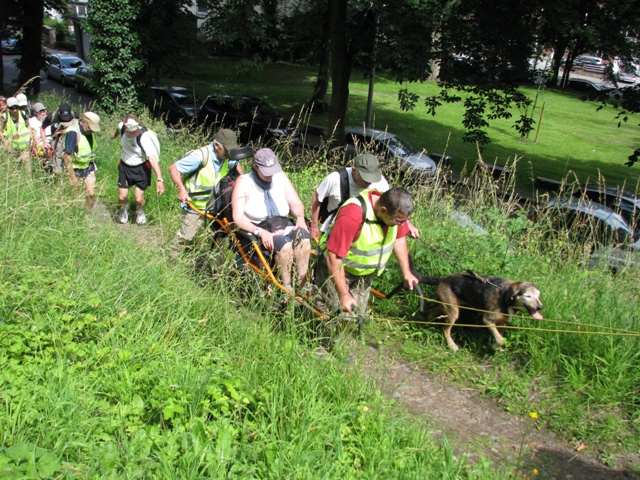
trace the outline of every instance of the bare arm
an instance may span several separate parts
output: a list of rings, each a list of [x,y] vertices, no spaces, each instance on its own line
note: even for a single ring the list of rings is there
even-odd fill
[[[406,236],[395,240],[393,251],[403,275],[405,288],[412,290],[414,283],[419,283],[419,281],[411,272],[408,254],[408,249]]]
[[[154,155],[149,155],[148,159],[151,165],[151,167],[156,175],[157,179],[156,186],[156,190],[159,195],[163,194],[165,189],[163,181],[162,173],[159,165],[159,161],[158,157]]]
[[[347,312],[351,312],[357,305],[357,301],[352,296],[346,283],[345,271],[343,267],[342,258],[338,257],[334,252],[328,251],[325,256],[328,270],[336,288],[340,303],[342,309]]]
[[[289,178],[285,176],[285,199],[286,199],[290,209],[290,213],[296,218],[296,226],[308,232],[308,228],[306,224],[305,215],[305,208]]]
[[[316,240],[320,238],[319,223],[320,210],[321,204],[318,199],[317,191],[314,191],[311,202],[311,209],[310,232],[311,236]]]
[[[71,155],[64,153],[63,157],[65,165],[71,181],[74,186],[78,186],[79,184],[77,177],[73,168],[72,159]]]
[[[171,164],[168,169],[171,179],[176,186],[178,190],[178,198],[181,203],[187,204],[191,200],[185,186],[182,181],[182,178],[180,173],[175,165],[176,164]]]

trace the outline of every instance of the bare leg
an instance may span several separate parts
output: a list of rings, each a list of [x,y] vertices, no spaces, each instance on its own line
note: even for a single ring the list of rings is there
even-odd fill
[[[127,204],[128,198],[128,189],[126,188],[119,188],[118,193],[118,197],[119,205],[124,208]]]
[[[95,205],[96,201],[95,194],[94,189],[95,191],[95,183],[85,181],[85,188],[87,197],[86,200],[86,208],[89,210],[93,209]]]
[[[299,285],[304,285],[306,282],[309,265],[310,253],[311,255],[310,240],[305,238],[295,249],[293,253],[296,262],[298,282]]]
[[[291,271],[293,263],[293,251],[291,243],[289,241],[282,249],[282,250],[275,255],[275,259],[279,272],[281,283],[286,287],[291,288]]]
[[[136,204],[137,208],[137,212],[143,210],[144,206],[145,206],[144,191],[140,189],[136,186],[134,190],[134,197]]]

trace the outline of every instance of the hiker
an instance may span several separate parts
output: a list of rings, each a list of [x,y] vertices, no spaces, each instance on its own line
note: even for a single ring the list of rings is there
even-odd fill
[[[393,250],[401,270],[406,288],[413,289],[414,283],[418,283],[417,278],[411,273],[406,236],[409,232],[408,220],[414,208],[411,194],[402,187],[395,187],[383,193],[373,190],[364,191],[357,196],[346,201],[337,213],[327,233],[323,234],[320,244],[321,253],[316,265],[315,282],[319,289],[315,304],[322,311],[335,313],[344,312],[343,319],[354,320],[359,316],[365,316],[371,287],[374,278],[383,272]]]
[[[362,191],[374,189],[382,193],[389,189],[389,184],[381,172],[378,157],[371,154],[362,154],[355,157],[353,166],[341,168],[328,175],[315,190],[311,202],[311,208],[310,231],[312,238],[319,239],[322,233],[327,231],[339,207],[348,199],[359,195]],[[409,222],[410,236],[414,238],[419,238],[419,231]]]
[[[14,97],[7,98],[7,105],[8,115],[5,116],[5,125],[2,134],[2,141],[9,149],[17,152],[18,156],[16,160],[20,163],[24,163],[26,168],[27,172],[31,172],[30,150],[29,152],[30,138],[30,130],[27,124],[27,120],[19,109],[18,100]]]
[[[310,238],[304,214],[304,206],[291,182],[282,168],[274,152],[268,148],[262,148],[255,153],[252,164],[252,171],[238,178],[233,190],[231,202],[234,221],[238,228],[254,235],[266,250],[275,254],[275,263],[278,268],[282,285],[291,290],[293,261],[296,260],[298,288],[303,288],[306,284],[310,251]],[[295,216],[295,224],[289,219],[289,215]]]
[[[33,116],[35,112],[30,108],[29,103],[27,96],[23,93],[18,93],[15,98],[17,99],[19,108],[25,117],[29,118]]]
[[[136,116],[128,113],[119,124],[117,129],[112,135],[112,139],[119,137],[122,149],[120,161],[118,167],[119,174],[118,183],[118,199],[120,207],[118,218],[119,223],[126,224],[129,220],[129,207],[128,202],[129,188],[134,187],[134,197],[136,205],[136,211],[135,224],[142,225],[148,221],[144,210],[145,203],[144,194],[152,179],[152,169],[156,176],[156,192],[161,196],[164,192],[164,182],[159,163],[160,147],[156,133],[141,126]]]
[[[212,191],[223,177],[230,174],[234,175],[243,173],[241,166],[238,162],[229,159],[229,151],[238,147],[236,134],[231,129],[219,129],[215,134],[211,143],[198,149],[187,152],[184,156],[169,166],[169,173],[178,191],[178,199],[181,203],[182,211],[181,225],[174,238],[174,245],[188,245],[192,243],[197,233],[204,223],[204,217],[189,207],[189,202],[199,210],[204,211],[211,196]]]
[[[51,143],[51,147],[53,151],[53,156],[49,163],[51,170],[54,174],[58,174],[63,171],[64,153],[64,141],[60,140],[64,137],[58,133],[63,127],[74,119],[79,120],[78,114],[72,110],[70,105],[66,103],[61,103],[57,110],[49,113],[42,122],[42,127]]]
[[[100,131],[100,117],[92,112],[85,112],[79,121],[75,119],[63,124],[58,133],[64,146],[64,165],[70,177],[71,181],[75,186],[79,186],[80,182],[84,183],[86,194],[86,209],[91,210],[95,205],[96,201],[95,194],[96,173],[97,168],[94,161],[97,144],[96,133]]]
[[[28,118],[28,125],[31,130],[32,144],[32,149],[35,156],[42,158],[47,158],[50,149],[45,131],[42,127],[42,122],[45,118],[47,114],[47,109],[42,103],[38,102],[33,105],[34,116]]]
[[[0,95],[0,140],[2,137],[2,133],[4,132],[4,128],[6,124],[6,121],[8,114],[7,110],[6,97]]]

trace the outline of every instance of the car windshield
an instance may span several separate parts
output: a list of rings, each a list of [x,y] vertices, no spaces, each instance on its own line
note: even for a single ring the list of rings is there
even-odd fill
[[[242,109],[251,112],[251,116],[253,117],[255,111],[255,117],[267,122],[274,121],[278,121],[280,117],[277,113],[269,104],[262,102],[257,101],[249,100],[244,105]]]
[[[395,156],[407,156],[418,152],[418,150],[401,138],[396,136],[388,139],[384,140],[384,142],[388,147],[389,151]]]
[[[192,94],[185,90],[186,91],[175,91],[171,92],[172,97],[176,100],[176,102],[180,105],[192,106],[200,102],[200,99]]]
[[[61,58],[61,62],[62,68],[76,68],[84,64],[84,63],[81,59],[77,58]]]

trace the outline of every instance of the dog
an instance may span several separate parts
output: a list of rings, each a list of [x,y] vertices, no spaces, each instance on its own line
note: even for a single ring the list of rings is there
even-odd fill
[[[533,282],[518,282],[496,277],[482,277],[469,274],[454,274],[443,277],[426,277],[414,271],[420,283],[437,286],[437,296],[442,305],[432,310],[432,314],[440,313],[439,318],[446,318],[446,323],[443,329],[444,336],[449,347],[456,352],[459,348],[451,337],[451,330],[460,315],[460,307],[464,306],[483,311],[482,316],[483,323],[488,327],[495,340],[493,350],[501,350],[504,346],[504,340],[497,327],[510,324],[514,313],[518,310],[525,310],[534,318],[540,320],[544,317],[539,313],[543,306],[540,300],[540,292]]]

